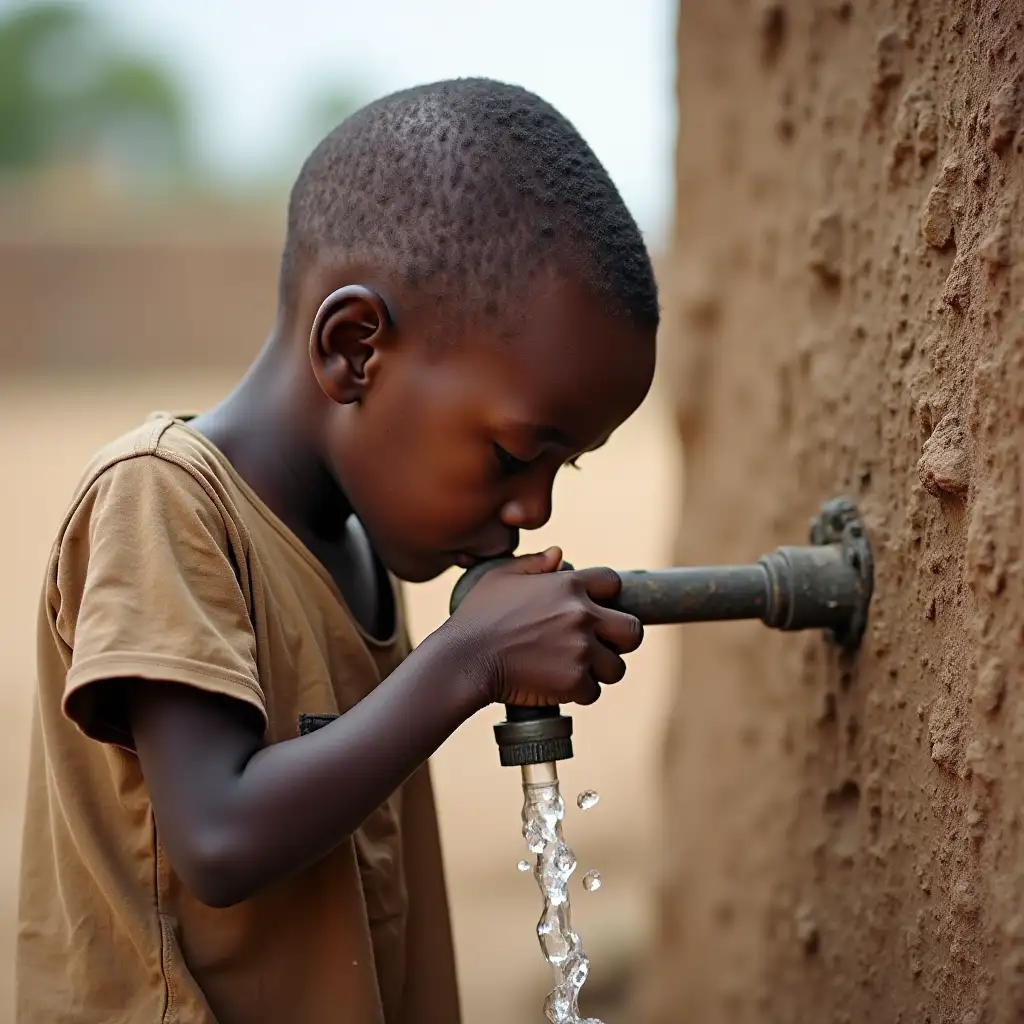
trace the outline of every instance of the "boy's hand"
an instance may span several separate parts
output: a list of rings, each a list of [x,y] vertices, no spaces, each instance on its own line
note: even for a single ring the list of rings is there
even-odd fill
[[[591,705],[600,695],[600,684],[614,684],[623,678],[626,666],[620,655],[637,650],[643,638],[643,626],[636,617],[601,605],[616,599],[622,580],[608,567],[558,572],[563,556],[557,547],[544,552],[519,557],[486,573],[466,597],[451,620],[470,644],[487,658],[488,701],[525,706],[546,706],[572,702]]]

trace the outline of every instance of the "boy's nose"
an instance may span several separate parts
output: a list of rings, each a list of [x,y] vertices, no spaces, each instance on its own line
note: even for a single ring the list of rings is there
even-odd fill
[[[503,507],[501,519],[504,525],[521,530],[534,530],[543,526],[549,521],[552,511],[552,495],[550,487],[542,488],[538,487],[511,500]]]

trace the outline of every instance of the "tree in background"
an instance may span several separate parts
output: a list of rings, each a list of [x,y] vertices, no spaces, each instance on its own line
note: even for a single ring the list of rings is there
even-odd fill
[[[289,188],[304,161],[316,145],[334,128],[372,98],[355,85],[326,83],[312,91],[304,101],[281,144],[272,164],[267,170],[266,184],[271,189]]]
[[[96,13],[83,4],[61,0],[43,0],[0,14],[0,177],[30,178],[60,168],[115,187],[115,191],[160,188],[211,193],[223,198],[275,194],[288,185],[309,151],[331,129],[368,99],[364,91],[351,85],[326,83],[313,91],[287,127],[274,135],[275,149],[252,167],[233,171],[227,180],[215,172],[193,145],[191,128],[200,112],[192,108],[177,77],[155,58],[126,50]]]
[[[103,173],[146,183],[175,182],[187,176],[192,166],[188,132],[188,107],[177,81],[157,61],[121,50],[88,8],[68,3],[43,3],[21,8],[0,16],[0,173],[27,175],[64,164],[85,164]]]
[[[312,95],[307,104],[304,126],[309,150],[315,145],[329,132],[368,101],[367,96],[353,87],[338,86],[324,88]]]

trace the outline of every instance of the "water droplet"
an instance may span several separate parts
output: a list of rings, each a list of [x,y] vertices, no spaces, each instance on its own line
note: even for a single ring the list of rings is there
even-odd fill
[[[582,883],[586,891],[596,891],[602,886],[602,879],[599,871],[592,869],[583,876]]]
[[[585,811],[591,809],[599,803],[600,798],[598,792],[588,789],[579,793],[577,797],[577,805],[579,809]]]
[[[518,862],[517,866],[517,870],[523,873],[527,872],[531,870],[531,865],[527,860],[523,859]]]

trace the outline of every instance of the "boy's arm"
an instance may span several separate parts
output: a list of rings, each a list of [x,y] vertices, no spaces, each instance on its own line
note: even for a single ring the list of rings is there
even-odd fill
[[[467,631],[449,620],[361,703],[332,724],[309,735],[264,747],[265,701],[257,669],[257,644],[249,602],[249,553],[244,535],[213,484],[190,464],[144,450],[112,462],[81,492],[61,533],[45,589],[54,639],[70,658],[62,701],[64,713],[89,738],[138,753],[162,838],[177,873],[198,898],[215,905],[235,902],[319,859],[338,844],[422,764],[459,724],[482,706],[492,680],[480,660],[484,644],[467,642]]]
[[[70,657],[62,703],[64,712],[87,737],[137,751],[165,846],[178,874],[198,898],[215,905],[233,904],[320,859],[348,836],[470,716],[487,703],[593,703],[601,684],[621,680],[626,668],[619,654],[638,647],[643,631],[636,619],[594,603],[614,599],[621,581],[608,569],[556,574],[562,554],[555,548],[490,572],[460,609],[360,703],[329,725],[306,736],[263,747],[266,710],[257,667],[257,643],[249,605],[248,550],[240,530],[212,484],[191,466],[142,451],[106,468],[82,496],[66,523],[46,586],[53,638]],[[522,576],[541,573],[545,583],[526,584]]]
[[[229,906],[322,858],[349,835],[444,742],[457,727],[486,703],[484,670],[448,623],[429,637],[370,694],[337,720],[309,735],[262,748],[260,717],[242,702],[173,683],[138,682],[126,692],[130,727],[165,845],[175,870],[197,898],[212,906]]]

